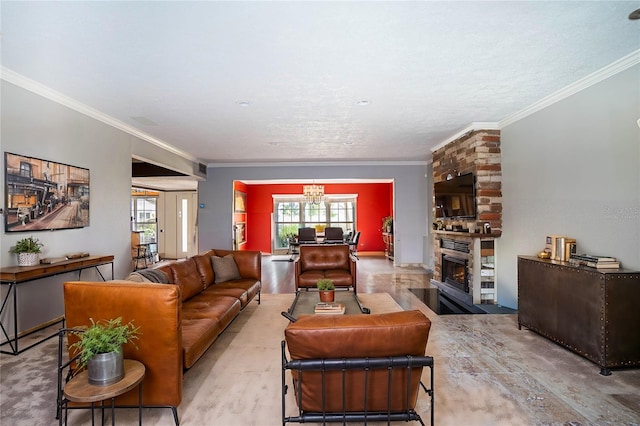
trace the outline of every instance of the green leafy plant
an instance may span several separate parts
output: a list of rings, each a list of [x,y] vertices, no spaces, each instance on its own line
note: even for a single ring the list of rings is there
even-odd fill
[[[41,247],[43,247],[43,244],[39,242],[38,238],[30,237],[18,240],[16,244],[9,252],[18,254],[22,253],[41,253]]]
[[[79,336],[80,340],[72,344],[70,348],[78,350],[80,355],[78,360],[78,364],[80,368],[84,367],[91,358],[98,354],[113,352],[119,352],[123,344],[132,343],[138,349],[133,340],[137,340],[140,333],[139,327],[134,327],[133,320],[126,324],[122,324],[122,317],[115,318],[117,319],[103,320],[94,323],[94,319],[90,317],[91,325],[71,332]]]
[[[382,221],[383,221],[383,227],[385,228],[392,227],[393,225],[393,217],[391,216],[386,216],[388,217],[384,217]]]
[[[280,247],[287,247],[288,243],[293,239],[294,239],[297,234],[298,226],[297,224],[288,224],[282,226],[279,231],[278,238],[280,242]]]
[[[333,281],[329,279],[324,278],[317,280],[317,286],[318,290],[323,291],[325,291],[334,290],[335,288]]]

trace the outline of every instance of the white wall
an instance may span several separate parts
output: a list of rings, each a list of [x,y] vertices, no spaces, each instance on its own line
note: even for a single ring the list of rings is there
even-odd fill
[[[32,92],[2,80],[1,85],[0,135],[3,161],[5,152],[41,158],[90,169],[90,226],[80,229],[18,233],[4,233],[4,219],[0,239],[0,266],[17,265],[16,256],[8,252],[18,239],[32,235],[44,243],[43,257],[58,257],[71,252],[86,251],[92,254],[110,254],[115,256],[115,278],[125,278],[131,270],[130,224],[131,159],[134,153],[144,157],[153,156],[156,162],[175,165],[182,169],[194,170],[198,164],[189,166],[174,154],[160,150],[156,147],[147,148],[148,143]],[[63,315],[62,282],[79,279],[76,272],[17,285],[19,310],[18,330],[23,331]],[[13,331],[12,310],[6,308],[1,317],[4,326]],[[0,194],[3,209],[6,203],[4,173],[0,173]],[[92,270],[82,271],[82,280],[100,280],[99,275]],[[106,278],[110,278],[111,268],[104,265],[101,269]],[[3,299],[9,287],[2,284],[0,291]]]
[[[517,308],[517,255],[533,255],[543,249],[546,235],[558,234],[576,238],[578,252],[617,257],[627,269],[640,270],[640,129],[636,123],[640,116],[640,65],[631,68],[504,128],[501,135],[503,183],[503,235],[497,242],[498,268],[498,303]]]
[[[32,234],[44,243],[43,257],[58,257],[70,252],[85,251],[95,254],[113,254],[115,258],[115,276],[120,277],[126,276],[130,263],[130,239],[129,234],[131,167],[130,136],[33,93],[3,81],[2,85],[1,124],[2,151],[45,159],[90,169],[90,226],[80,229],[18,233],[4,233],[4,219],[2,225],[0,260],[2,266],[16,265],[16,256],[8,252],[18,239]],[[63,314],[62,281],[78,279],[77,272],[18,285],[19,315],[18,322],[19,330],[26,330]],[[96,280],[100,277],[92,270],[82,271],[82,279]],[[2,174],[0,185],[2,205],[6,205],[4,174]],[[3,324],[10,324],[11,310],[6,309],[2,316]],[[100,270],[110,279],[110,267],[104,265]],[[7,286],[2,285],[2,297],[6,294]]]
[[[394,179],[395,187],[395,209],[394,230],[396,242],[395,249],[395,264],[424,264],[423,237],[427,235],[427,193],[431,180],[424,177],[429,176],[426,164],[411,163],[390,165],[385,163],[374,165],[345,165],[234,167],[208,167],[207,181],[198,183],[199,203],[206,207],[199,209],[199,233],[200,251],[212,248],[232,248],[232,230],[233,180],[289,179],[291,180],[310,179]]]

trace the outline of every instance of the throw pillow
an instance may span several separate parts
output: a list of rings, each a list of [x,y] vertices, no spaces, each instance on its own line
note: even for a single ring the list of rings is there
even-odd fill
[[[241,278],[237,265],[234,259],[232,254],[228,254],[228,255],[224,257],[212,256],[211,259],[215,277],[215,283],[219,283]]]
[[[146,278],[142,275],[136,272],[132,272],[127,278],[124,278],[128,281],[137,282],[144,282],[148,283],[152,281]]]
[[[169,280],[167,276],[164,272],[159,270],[146,269],[143,269],[132,272],[125,280],[136,282],[153,283],[159,283],[168,284]]]
[[[163,271],[155,269],[143,269],[135,272],[143,276],[151,282],[155,283],[159,283],[168,284],[169,280],[168,276]]]

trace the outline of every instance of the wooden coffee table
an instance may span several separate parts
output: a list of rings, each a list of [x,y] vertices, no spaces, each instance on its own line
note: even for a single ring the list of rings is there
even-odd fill
[[[295,318],[302,314],[314,314],[315,305],[320,301],[318,292],[311,289],[312,290],[300,290],[298,291],[290,308],[288,309],[287,314]],[[362,305],[355,292],[346,289],[344,290],[335,290],[335,302],[345,304],[345,314],[349,315],[360,314],[369,314],[370,310]]]

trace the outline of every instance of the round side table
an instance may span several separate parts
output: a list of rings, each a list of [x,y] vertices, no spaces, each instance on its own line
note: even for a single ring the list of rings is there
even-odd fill
[[[87,403],[91,403],[91,407],[92,425],[94,414],[93,410],[95,402],[102,401],[102,421],[104,424],[104,401],[111,398],[111,415],[112,425],[115,425],[115,408],[114,401],[116,397],[125,393],[138,386],[138,395],[139,425],[142,425],[142,381],[145,375],[145,366],[137,360],[124,359],[124,378],[118,382],[110,385],[104,386],[91,385],[88,381],[88,373],[86,370],[80,373],[69,381],[64,387],[63,392],[65,398],[69,401]],[[65,405],[65,423],[68,416],[68,402]],[[62,422],[62,415],[59,420]]]

